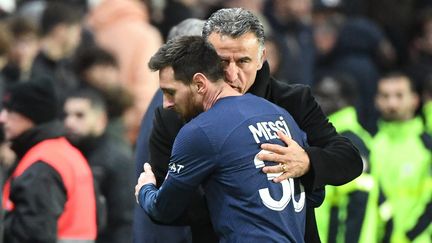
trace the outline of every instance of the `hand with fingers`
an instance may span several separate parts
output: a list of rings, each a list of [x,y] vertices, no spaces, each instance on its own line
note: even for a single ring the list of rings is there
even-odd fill
[[[137,185],[135,187],[135,193],[136,201],[139,205],[138,197],[139,199],[139,194],[141,187],[145,185],[146,184],[151,184],[149,183],[156,185],[156,179],[153,172],[151,167],[149,163],[144,163],[144,167],[143,165],[144,170],[140,175],[138,179]]]
[[[280,164],[278,165],[270,166],[266,166],[262,169],[264,173],[282,173],[281,175],[273,179],[274,182],[280,182],[286,179],[291,178],[297,178],[304,175],[309,171],[310,167],[310,162],[309,157],[306,152],[298,143],[282,132],[278,130],[277,134],[279,137],[287,146],[283,146],[275,144],[262,144],[261,149],[269,151],[271,153],[263,153],[258,155],[258,159],[265,161],[270,161],[275,162]]]

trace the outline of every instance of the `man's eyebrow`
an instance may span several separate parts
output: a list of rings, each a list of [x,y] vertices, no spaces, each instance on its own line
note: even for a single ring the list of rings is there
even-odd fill
[[[242,57],[237,60],[241,61],[248,61],[253,60],[251,58],[246,56],[247,57]]]

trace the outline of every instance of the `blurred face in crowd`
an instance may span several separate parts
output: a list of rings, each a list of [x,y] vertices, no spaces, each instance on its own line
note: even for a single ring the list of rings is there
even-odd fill
[[[23,71],[28,71],[32,68],[33,61],[37,54],[39,50],[39,40],[35,33],[29,33],[19,36],[17,36],[14,40],[11,47],[10,56],[10,61],[15,64]]]
[[[417,94],[411,89],[409,81],[406,77],[393,77],[379,80],[377,94],[375,100],[377,108],[380,112],[383,119],[389,121],[404,121],[413,118],[415,111],[419,104],[419,98]]]
[[[111,65],[95,65],[86,70],[84,74],[85,81],[86,80],[91,83],[91,85],[99,89],[104,90],[111,90],[120,86],[120,71],[118,67]]]
[[[159,70],[159,79],[160,87],[163,93],[163,107],[166,109],[172,109],[178,113],[184,121],[188,121],[203,111],[202,99],[198,97],[197,92],[193,90],[193,85],[187,85],[180,81],[175,79],[174,75],[174,71],[172,67],[167,67]]]
[[[340,109],[345,105],[347,105],[343,100],[341,93],[340,87],[335,80],[329,77],[326,77],[317,84],[314,88],[314,95],[323,112],[327,115],[330,115]]]
[[[55,34],[62,44],[62,48],[63,50],[64,56],[69,56],[73,54],[75,50],[78,46],[81,40],[81,34],[82,28],[80,24],[76,24],[70,25],[61,24],[56,28],[56,32]]]
[[[35,125],[30,119],[24,116],[17,112],[11,110],[3,109],[0,113],[0,122],[3,126],[4,131],[6,140],[10,141],[11,140],[16,138],[22,134],[24,132],[34,127]]]
[[[213,32],[208,36],[208,40],[214,47],[221,58],[224,66],[225,74],[225,81],[235,89],[241,93],[246,93],[255,81],[256,75],[258,70],[261,69],[265,56],[265,48],[261,48],[257,38],[253,33],[247,33],[235,39],[228,36]]]
[[[333,49],[336,44],[338,35],[337,31],[334,27],[323,21],[324,22],[317,23],[314,25],[313,36],[314,41],[318,54],[323,55],[329,54]]]
[[[75,97],[73,98],[68,98],[65,103],[64,108],[65,116],[64,120],[64,124],[66,131],[67,137],[73,142],[78,142],[82,139],[88,137],[96,137],[100,135],[104,132],[107,122],[107,118],[105,113],[100,109],[93,108],[90,100],[83,98]]]

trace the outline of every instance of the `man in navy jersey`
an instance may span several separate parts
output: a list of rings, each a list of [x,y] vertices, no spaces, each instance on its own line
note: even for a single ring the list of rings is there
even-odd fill
[[[299,179],[287,179],[275,184],[272,179],[280,174],[264,174],[261,168],[268,164],[257,158],[258,154],[266,153],[259,147],[263,143],[283,144],[279,137],[285,134],[302,146],[306,146],[306,136],[299,128],[289,113],[283,109],[263,99],[250,94],[242,95],[224,81],[223,65],[214,48],[201,37],[194,36],[176,39],[165,44],[150,60],[149,67],[155,71],[159,70],[160,86],[164,96],[164,108],[173,109],[188,123],[181,129],[174,143],[168,174],[159,191],[155,186],[156,180],[149,164],[144,164],[144,171],[139,178],[135,190],[137,201],[149,216],[156,221],[167,223],[174,221],[183,214],[199,185],[203,185],[212,222],[221,242],[304,242],[306,204],[320,204],[323,194],[318,192],[306,196]]]

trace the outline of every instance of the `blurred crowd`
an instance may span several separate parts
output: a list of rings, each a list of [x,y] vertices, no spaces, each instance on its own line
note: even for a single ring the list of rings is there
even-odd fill
[[[105,211],[98,242],[110,242],[103,239],[119,239],[115,242],[131,242],[134,201],[133,188],[135,181],[134,152],[141,121],[158,89],[158,74],[150,71],[147,66],[149,59],[165,41],[172,27],[189,18],[207,19],[216,9],[228,7],[242,7],[255,13],[265,26],[267,59],[271,74],[277,79],[285,82],[309,85],[322,109],[339,132],[348,137],[356,144],[364,160],[364,173],[357,180],[341,187],[326,187],[327,194],[325,202],[317,211],[317,219],[322,242],[377,242],[377,238],[392,242],[431,242],[432,226],[432,6],[432,0],[176,0],[65,0],[61,1],[3,0],[0,5],[0,94],[14,85],[44,78],[51,79],[58,98],[57,118],[62,121],[68,140],[81,151],[89,162],[101,198],[98,209]],[[0,157],[5,175],[16,159],[14,154],[4,143],[0,149]]]

